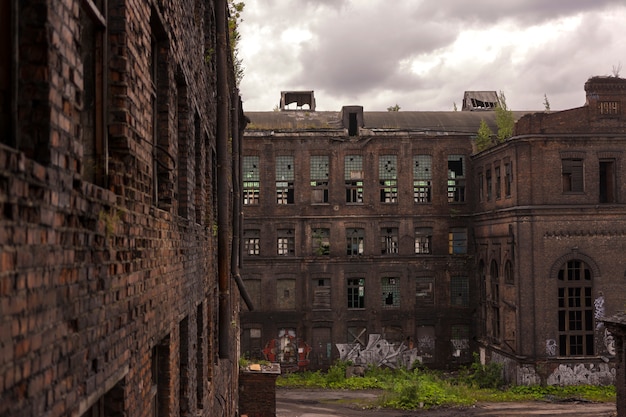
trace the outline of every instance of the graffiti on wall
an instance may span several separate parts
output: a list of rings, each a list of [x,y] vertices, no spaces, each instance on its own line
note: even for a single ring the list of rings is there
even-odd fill
[[[595,364],[591,364],[577,363],[579,364],[569,365],[562,364],[557,367],[547,379],[547,385],[575,385],[579,384],[598,385],[609,385],[614,383],[615,379],[616,370],[607,363]]]
[[[605,302],[602,291],[601,293],[600,291],[599,297],[594,300],[594,316],[596,320],[596,329],[600,329],[603,325],[603,324],[602,320],[605,314]]]
[[[550,339],[546,340],[546,354],[549,356],[556,356],[557,354],[557,343],[555,339]]]
[[[340,344],[335,344],[340,354],[340,360],[353,362],[356,365],[362,365],[385,366],[392,368],[405,367],[409,367],[417,360],[422,361],[415,348],[411,348],[403,343],[397,344],[391,343],[386,340],[379,334],[370,334],[367,346],[363,348],[360,344],[356,343]]]

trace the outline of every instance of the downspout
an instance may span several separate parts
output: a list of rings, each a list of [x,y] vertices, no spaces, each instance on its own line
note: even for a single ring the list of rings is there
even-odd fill
[[[231,338],[230,327],[230,266],[229,259],[231,244],[230,212],[231,194],[231,187],[229,179],[232,174],[231,159],[229,152],[229,89],[227,57],[229,46],[227,40],[227,21],[226,0],[217,0],[215,4],[216,26],[216,61],[217,83],[216,136],[217,172],[218,179],[217,184],[218,201],[217,206],[218,240],[218,281],[219,313],[218,352],[219,358],[230,359],[230,343]]]
[[[239,90],[235,88],[232,93],[231,101],[232,105],[231,112],[232,149],[233,183],[233,239],[231,261],[231,269],[240,294],[249,310],[253,310],[253,304],[240,274],[241,244],[241,236],[243,216],[242,207],[241,180],[242,182],[241,159],[240,151],[242,148],[242,132],[246,125],[240,126],[240,123],[246,123],[239,117],[242,116],[242,106],[239,94]]]

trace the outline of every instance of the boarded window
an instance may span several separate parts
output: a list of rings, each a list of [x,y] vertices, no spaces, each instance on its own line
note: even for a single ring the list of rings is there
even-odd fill
[[[325,310],[331,308],[331,293],[330,278],[319,278],[312,281],[313,301],[313,309],[320,310]]]
[[[295,289],[296,291],[296,281],[293,279],[279,279],[276,283],[276,306],[278,310],[295,310],[296,304]]]
[[[434,277],[417,277],[415,281],[416,283],[416,307],[430,306],[434,304]]]

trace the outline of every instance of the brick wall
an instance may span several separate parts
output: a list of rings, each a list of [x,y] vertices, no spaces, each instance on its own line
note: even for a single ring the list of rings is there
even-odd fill
[[[89,415],[102,406],[104,416],[149,416],[156,407],[168,415],[235,415],[237,404],[237,348],[232,328],[218,334],[217,240],[213,232],[216,213],[212,172],[216,138],[215,66],[205,52],[215,47],[214,1],[172,2],[133,0],[89,1],[102,16],[96,18],[85,9],[87,2],[72,0],[53,2],[36,0],[19,4],[19,26],[13,30],[19,39],[20,72],[17,96],[18,124],[0,138],[0,415]],[[94,57],[95,66],[104,70],[102,91],[93,94],[87,86],[99,83],[85,79],[97,73],[87,68],[86,19],[93,19],[93,27],[103,35],[102,54]],[[101,176],[87,177],[91,154],[85,138],[100,140]],[[237,318],[238,292],[232,288],[229,322]],[[218,358],[219,337],[231,339],[227,353]],[[156,86],[151,75],[153,54],[158,54]],[[184,161],[188,177],[180,178],[180,162]],[[183,205],[179,200],[182,192],[188,193]],[[188,144],[182,155],[179,142]]]

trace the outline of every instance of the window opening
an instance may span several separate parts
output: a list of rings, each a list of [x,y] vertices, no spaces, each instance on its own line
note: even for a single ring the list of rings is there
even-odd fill
[[[260,187],[259,156],[244,156],[242,161],[243,179],[243,205],[258,205],[259,203]]]
[[[479,202],[483,202],[484,200],[484,177],[483,173],[480,173],[478,176],[478,200]]]
[[[358,155],[349,155],[345,157],[344,170],[344,174],[346,190],[346,203],[363,203],[363,179],[362,156]]]
[[[419,307],[433,305],[434,303],[434,277],[416,277],[416,306]]]
[[[415,228],[415,254],[432,254],[432,234],[433,236],[432,228]]]
[[[562,159],[562,172],[563,192],[583,192],[584,188],[583,179],[583,159]]]
[[[380,202],[385,203],[396,203],[398,198],[397,179],[397,155],[383,155],[379,157],[379,174],[380,196]]]
[[[347,281],[347,294],[348,300],[347,307],[350,309],[360,309],[364,308],[364,278],[349,278]]]
[[[310,157],[310,182],[312,189],[312,203],[329,203],[329,157],[327,156],[314,155]]]
[[[293,279],[278,279],[276,282],[276,302],[278,310],[294,310],[296,307],[295,299],[296,300],[295,294],[296,288],[296,281]]]
[[[329,278],[320,278],[315,280],[314,278],[312,287],[313,289],[313,309],[331,309],[331,287]]]
[[[451,303],[453,306],[466,307],[469,305],[469,285],[468,278],[464,276],[452,276],[450,284],[451,298]]]
[[[317,228],[313,229],[312,236],[312,246],[313,254],[319,256],[324,256],[330,255],[330,229],[326,228]]]
[[[14,50],[16,31],[14,15],[17,10],[13,10],[17,2],[9,1],[2,1],[0,4],[0,39],[3,39],[0,43],[0,142],[13,147],[17,147],[17,140],[15,128],[13,125],[13,115],[16,104],[16,90],[14,61],[14,57],[17,51]]]
[[[196,367],[196,407],[199,409],[203,409],[204,404],[203,403],[205,384],[204,367],[205,338],[203,333],[204,329],[204,312],[203,303],[200,303],[196,309]]]
[[[432,161],[432,157],[429,155],[417,155],[413,157],[413,187],[414,203],[427,203],[431,202]]]
[[[276,199],[278,205],[294,204],[294,161],[293,156],[276,156]]]
[[[491,318],[491,334],[494,340],[495,341],[499,341],[501,336],[500,327],[501,329],[500,310],[499,271],[497,262],[492,259],[490,267],[490,296]]]
[[[512,165],[510,162],[506,163],[505,164],[505,180],[504,184],[505,188],[505,197],[510,197],[511,195],[512,183]]]
[[[465,201],[465,168],[464,163],[465,157],[462,155],[448,155],[448,202],[454,203],[463,202]]]
[[[260,255],[260,230],[254,229],[244,230],[243,242],[244,244],[244,253],[249,256],[256,256]]]
[[[594,355],[594,323],[592,293],[592,273],[587,264],[579,260],[570,260],[561,267],[558,274],[558,312],[559,334],[559,351],[561,356]]]
[[[364,229],[359,228],[346,229],[347,249],[347,256],[353,256],[362,255],[364,252]]]
[[[105,0],[86,2],[81,2],[80,17],[81,21],[80,44],[81,59],[83,63],[83,77],[82,108],[80,114],[80,120],[83,148],[82,171],[82,177],[87,181],[103,186],[105,185],[107,166],[107,152],[104,117],[106,113],[104,108],[106,87],[105,64],[106,19]]]
[[[189,352],[190,348],[189,331],[189,319],[187,315],[179,324],[179,376],[180,380],[179,391],[179,405],[180,415],[183,416],[187,415],[191,410],[189,390],[190,386],[190,369]]]
[[[467,254],[467,228],[453,228],[449,233],[449,254]]]
[[[278,242],[277,240],[278,248],[278,256],[295,256],[295,238],[293,229],[279,229],[277,233],[278,235]]]
[[[381,279],[382,297],[382,304],[383,308],[400,308],[400,289],[399,278],[395,277],[387,277]]]
[[[398,254],[398,228],[387,228],[381,228],[381,254]]]
[[[488,169],[485,174],[486,176],[486,185],[487,197],[487,201],[491,201],[492,197],[492,180],[491,171],[492,170]]]
[[[599,164],[599,203],[612,203],[616,202],[615,193],[615,160],[601,160]]]
[[[349,114],[349,126],[348,130],[349,136],[357,136],[358,134],[358,122],[357,113],[351,112]]]
[[[512,262],[508,259],[505,263],[504,273],[505,283],[508,284],[514,284],[514,275]]]
[[[501,167],[497,166],[494,168],[495,180],[495,196],[496,200],[497,200],[501,198],[501,181],[500,168]]]

